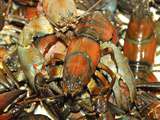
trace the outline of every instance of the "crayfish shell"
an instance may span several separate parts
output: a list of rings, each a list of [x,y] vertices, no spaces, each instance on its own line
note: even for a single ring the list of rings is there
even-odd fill
[[[49,21],[54,25],[58,25],[63,23],[66,24],[71,21],[72,21],[72,19],[75,15],[76,17],[77,12],[76,14],[76,8],[75,4],[73,0],[43,0],[42,3],[44,11]]]
[[[10,113],[5,113],[0,115],[0,120],[9,120],[13,119],[13,115]]]
[[[83,86],[87,85],[91,77],[91,76],[95,70],[100,58],[100,48],[98,44],[94,41],[88,38],[82,37],[78,38],[75,39],[77,40],[72,40],[72,41],[68,49],[66,59],[65,57],[64,72],[64,78],[69,91],[73,91],[77,89],[76,86],[82,88],[83,88]],[[89,46],[91,47],[88,47]]]
[[[80,20],[76,30],[77,37],[78,36],[88,37],[96,41],[102,40],[103,41],[110,41],[108,40],[112,39],[114,32],[114,28],[112,24],[110,22],[102,13],[97,11],[98,12],[94,12],[89,14],[81,19]],[[113,40],[114,43],[117,40]]]
[[[18,50],[18,54],[20,61],[21,66],[25,74],[29,81],[29,83],[33,90],[36,90],[35,85],[35,81],[34,81],[36,73],[36,69],[33,67],[36,65],[40,68],[38,68],[40,71],[44,62],[43,56],[42,55],[38,49],[36,48],[30,48],[32,47],[27,48],[21,47],[19,45]]]
[[[43,36],[47,34],[50,34],[54,32],[53,28],[46,18],[45,16],[41,15],[39,15],[39,16],[32,19],[29,23],[25,25],[21,33],[20,32],[19,40],[19,44],[23,46],[27,46],[32,44],[34,36],[35,37],[39,37]]]
[[[39,38],[39,41],[36,46],[37,46],[40,51],[43,55],[45,59],[47,62],[50,61],[54,60],[54,58],[57,59],[63,59],[66,53],[66,46],[59,40],[61,39],[58,39],[54,34],[50,34],[52,35],[49,35]],[[61,58],[59,57],[62,56]]]
[[[27,7],[29,6],[26,7],[23,9],[24,17],[29,20],[32,20],[33,18],[38,16],[38,11],[36,7]]]
[[[141,9],[143,8],[140,8],[134,13],[132,14],[131,19],[129,23],[128,28],[126,35],[124,46],[124,55],[129,59],[130,65],[136,79],[136,83],[140,83],[149,81],[157,81],[157,79],[156,78],[152,80],[152,78],[151,78],[153,75],[150,76],[149,70],[151,66],[154,62],[155,55],[157,44],[157,40],[156,36],[154,32],[155,27],[154,22],[152,19],[152,17],[148,11],[146,10],[143,11]],[[142,11],[139,13],[139,9]],[[150,77],[148,77],[149,75]]]
[[[1,100],[0,107],[0,113],[2,113],[5,108],[10,104],[17,98],[18,98],[18,96],[26,92],[23,90],[13,90],[11,91],[0,94],[0,102]]]

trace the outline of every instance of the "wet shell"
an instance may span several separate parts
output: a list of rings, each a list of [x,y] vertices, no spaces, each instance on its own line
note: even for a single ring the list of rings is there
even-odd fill
[[[72,20],[72,16],[73,18],[76,14],[76,8],[75,4],[73,0],[44,0],[42,1],[43,7],[43,9],[48,19],[53,25],[60,24],[64,23],[66,21],[70,22]]]

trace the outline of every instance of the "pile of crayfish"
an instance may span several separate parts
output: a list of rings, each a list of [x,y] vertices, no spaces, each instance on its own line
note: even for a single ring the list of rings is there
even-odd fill
[[[153,69],[160,65],[155,63],[155,57],[159,55],[157,49],[160,44],[160,0],[0,0],[0,120],[160,120],[160,99],[159,95],[160,91],[160,79],[154,74],[160,71]]]

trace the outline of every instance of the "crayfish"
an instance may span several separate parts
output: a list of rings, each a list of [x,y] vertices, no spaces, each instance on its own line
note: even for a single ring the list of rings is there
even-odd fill
[[[153,63],[157,40],[159,33],[159,27],[155,28],[155,24],[150,15],[148,7],[153,6],[152,2],[147,2],[136,0],[132,1],[116,0],[95,0],[91,1],[83,0],[3,0],[0,2],[4,7],[0,7],[0,40],[0,100],[3,101],[0,105],[0,120],[10,120],[14,119],[19,120],[24,119],[28,120],[33,119],[48,120],[52,119],[57,120],[66,120],[85,119],[89,120],[104,119],[118,120],[131,119],[139,120],[140,119],[159,119],[158,111],[159,105],[159,99],[157,98],[159,90],[159,84],[155,78],[155,82],[149,83],[143,81],[149,81],[153,74],[147,71]],[[124,45],[120,43],[119,38],[123,37],[120,30],[123,25],[123,20],[118,22],[118,14],[123,14],[128,17],[132,16],[125,35]],[[47,112],[47,116],[44,112],[38,112],[40,107]],[[155,0],[155,9],[159,3]],[[157,21],[157,26],[160,24]],[[132,5],[125,7],[125,5]]]

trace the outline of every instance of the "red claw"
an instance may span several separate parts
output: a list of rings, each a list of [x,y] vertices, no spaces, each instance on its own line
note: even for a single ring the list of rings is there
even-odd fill
[[[20,95],[26,92],[23,90],[14,90],[12,91],[11,91],[0,94],[0,102],[1,100],[0,105],[0,115],[6,107],[11,103]]]
[[[13,117],[14,116],[10,113],[5,113],[0,115],[0,120],[11,120]]]

